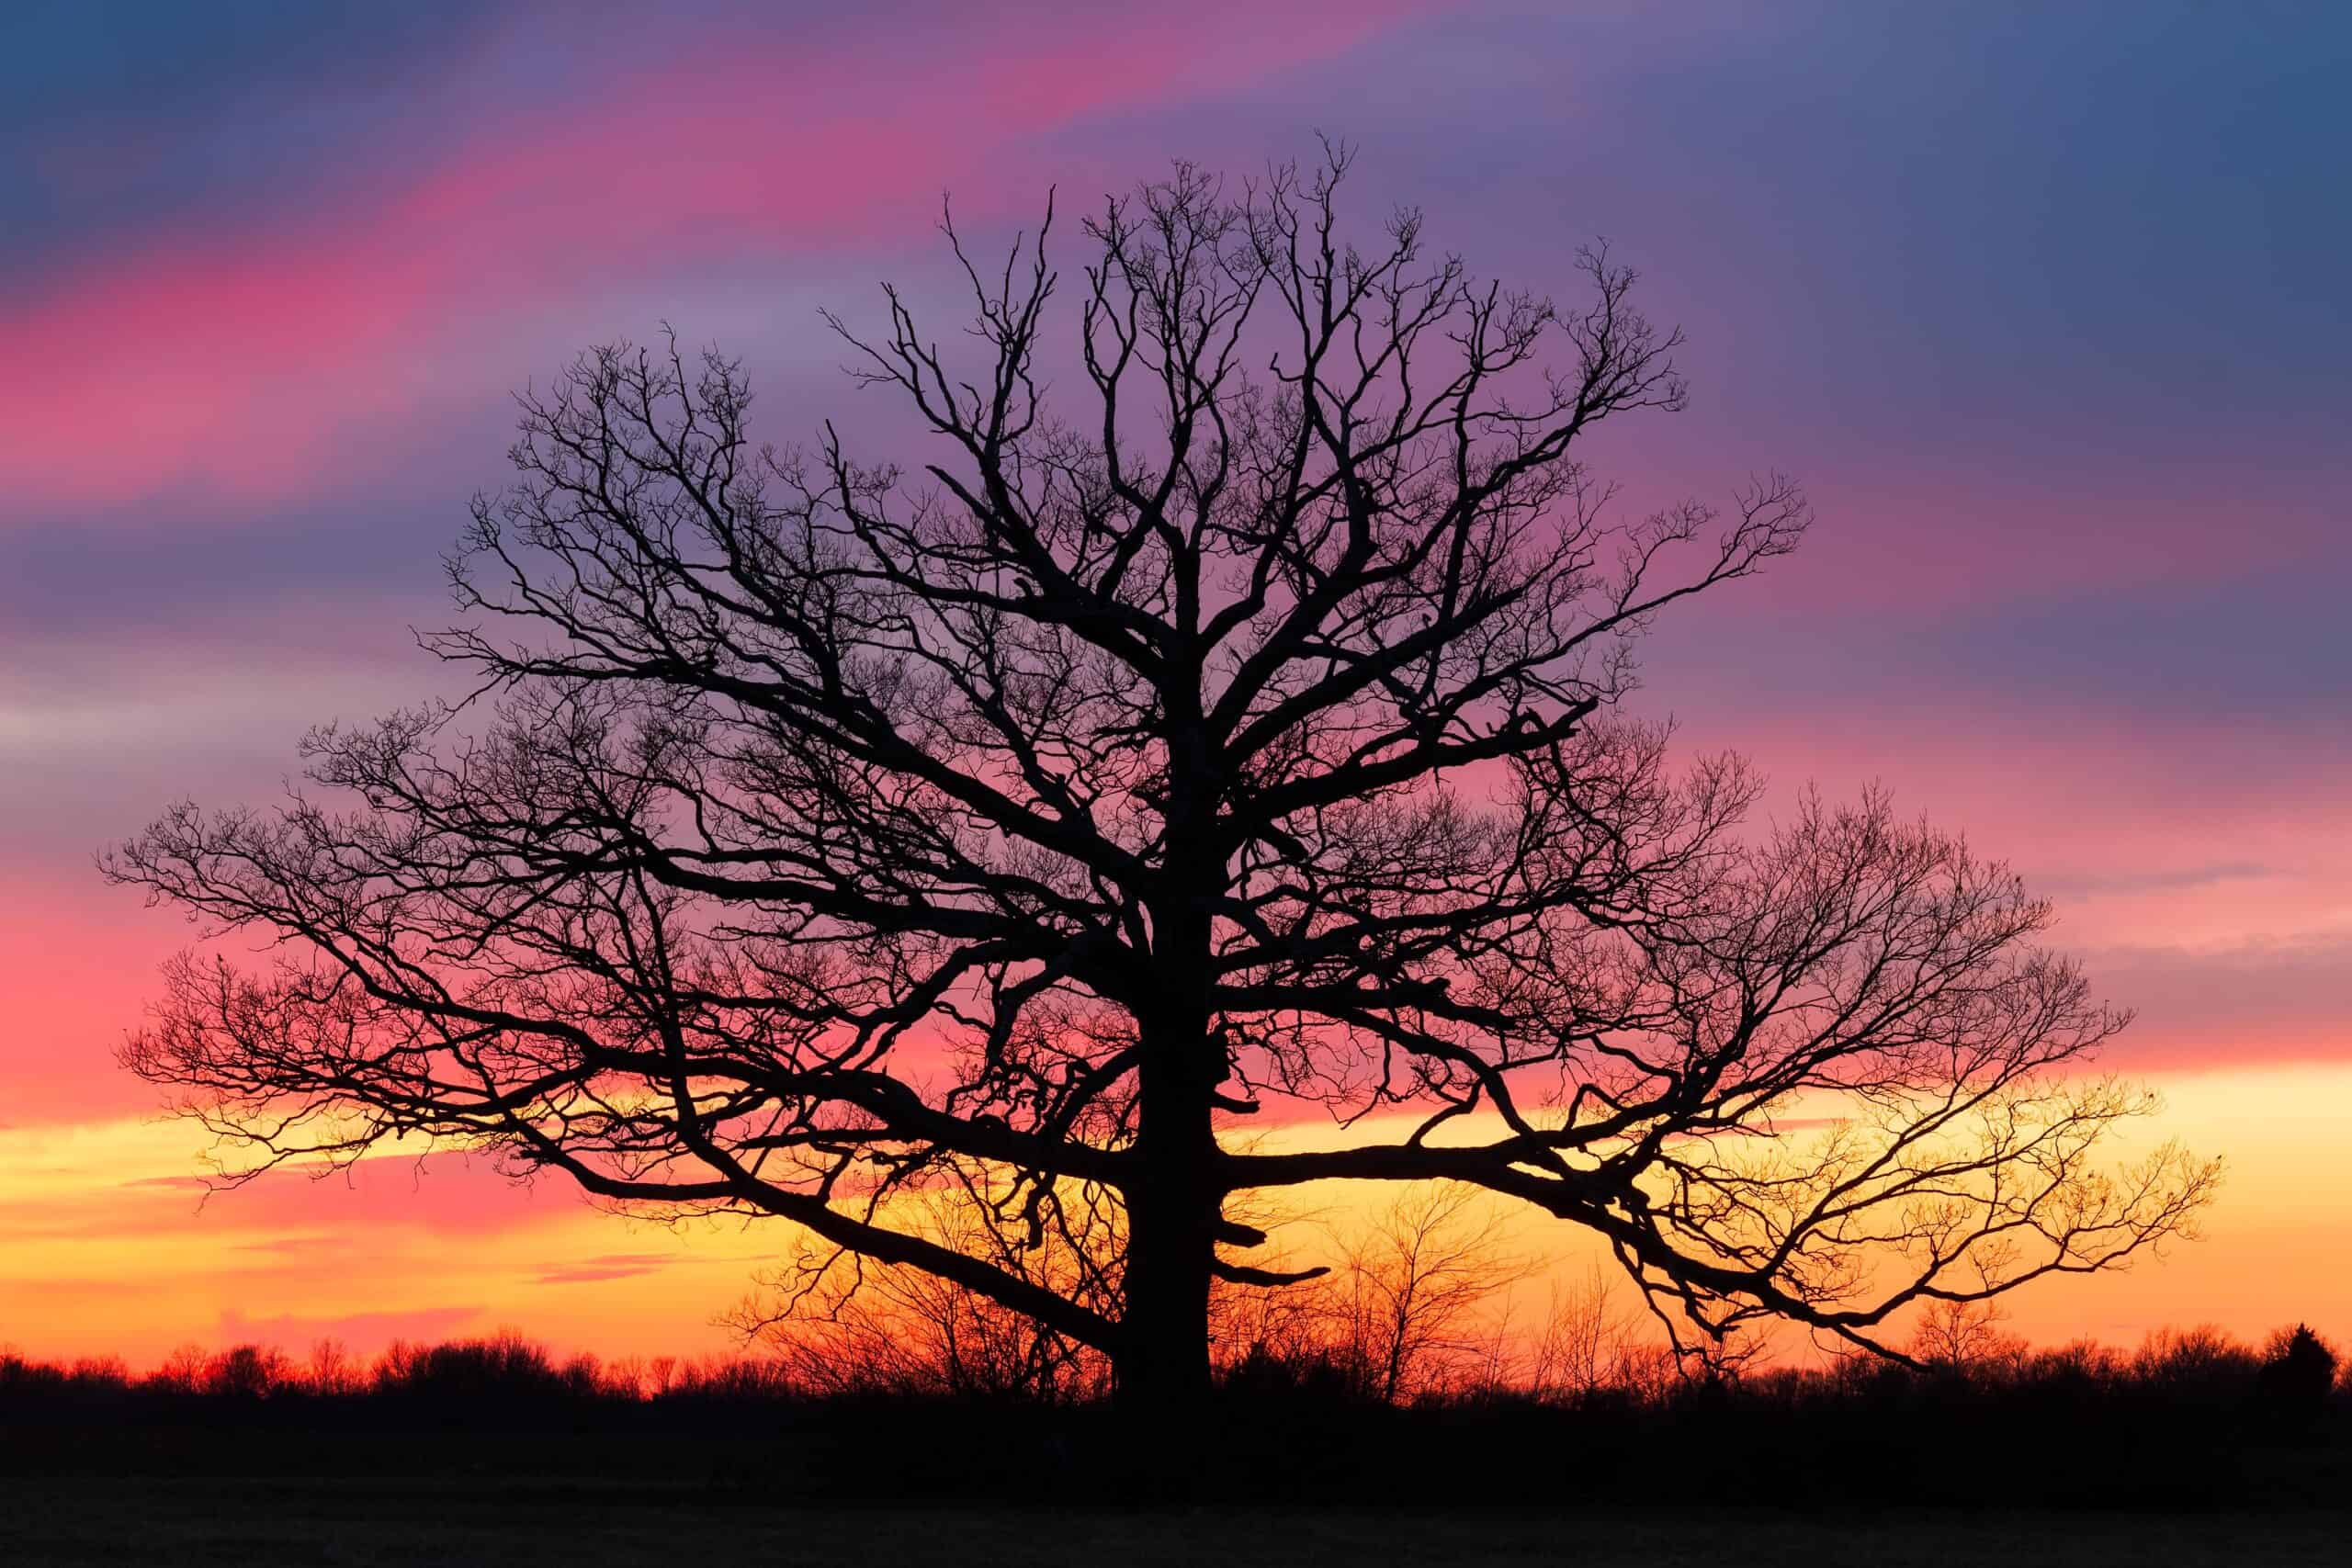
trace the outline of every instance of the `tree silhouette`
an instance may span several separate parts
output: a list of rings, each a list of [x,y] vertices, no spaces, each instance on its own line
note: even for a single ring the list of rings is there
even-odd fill
[[[1503,1227],[1477,1187],[1433,1182],[1418,1188],[1376,1214],[1346,1240],[1341,1262],[1324,1287],[1335,1357],[1356,1375],[1364,1393],[1390,1404],[1430,1383],[1432,1373],[1471,1357],[1478,1349],[1481,1309],[1528,1275],[1529,1264],[1508,1250]]]
[[[513,489],[481,502],[449,575],[469,624],[424,641],[480,682],[475,698],[308,738],[309,793],[271,811],[172,809],[105,866],[220,929],[277,939],[270,965],[184,957],[125,1060],[266,1164],[348,1158],[409,1134],[486,1145],[629,1206],[779,1215],[848,1257],[928,1271],[1110,1357],[1122,1399],[1173,1408],[1206,1391],[1212,1282],[1282,1285],[1229,1202],[1321,1181],[1467,1184],[1595,1230],[1681,1342],[1702,1348],[1763,1315],[1865,1345],[1903,1308],[2109,1266],[2184,1227],[2213,1174],[2172,1147],[2119,1174],[2097,1162],[2099,1135],[2144,1100],[2071,1070],[2119,1025],[2072,964],[2029,947],[2049,917],[2004,871],[1871,799],[1747,829],[1758,785],[1733,758],[1668,764],[1666,729],[1624,716],[1637,637],[1662,614],[1787,553],[1808,520],[1793,483],[1761,479],[1724,516],[1695,503],[1622,523],[1581,452],[1604,420],[1684,404],[1677,343],[1632,308],[1633,272],[1588,250],[1576,308],[1477,280],[1402,210],[1362,250],[1339,222],[1346,153],[1231,187],[1189,166],[1094,213],[1068,366],[1054,361],[1050,223],[985,268],[946,228],[977,305],[969,365],[938,347],[895,289],[878,338],[833,319],[863,381],[903,398],[938,440],[919,474],[853,457],[830,423],[813,451],[754,446],[739,364],[614,346],[591,353],[524,406]],[[1237,1146],[1235,1121],[1305,1104],[1355,1128],[1351,1147]],[[945,1191],[983,1217],[984,1246],[943,1242],[909,1200]],[[1047,406],[1054,368],[1080,389],[1067,421]]]
[[[2324,1409],[2335,1384],[2338,1359],[2335,1350],[2306,1325],[2299,1323],[2290,1329],[2279,1329],[2266,1346],[2257,1376],[2257,1388],[2273,1415],[2290,1423],[2312,1421]]]
[[[1540,1398],[1584,1398],[1614,1383],[1625,1383],[1639,1351],[1613,1303],[1607,1271],[1596,1261],[1581,1277],[1552,1284],[1544,1315],[1531,1345],[1526,1386]]]

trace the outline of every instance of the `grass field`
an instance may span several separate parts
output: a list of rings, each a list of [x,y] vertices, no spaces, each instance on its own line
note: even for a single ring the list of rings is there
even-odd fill
[[[326,1564],[361,1568],[436,1564],[557,1565],[571,1568],[707,1563],[876,1568],[1035,1564],[1045,1568],[1159,1568],[1165,1565],[1547,1564],[1666,1568],[1755,1564],[1813,1568],[1983,1563],[2004,1568],[2099,1568],[2108,1564],[2336,1564],[2345,1561],[2346,1517],[2332,1513],[2162,1516],[1894,1511],[1852,1515],[1706,1510],[1678,1517],[1501,1510],[1203,1510],[1031,1512],[963,1507],[836,1508],[715,1504],[685,1493],[564,1487],[361,1484],[10,1479],[0,1483],[0,1560],[12,1564]]]

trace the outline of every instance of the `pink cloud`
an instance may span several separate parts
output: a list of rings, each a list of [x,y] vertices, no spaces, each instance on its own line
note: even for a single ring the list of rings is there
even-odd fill
[[[28,875],[15,877],[0,908],[0,974],[7,976],[5,1016],[0,1016],[0,1074],[6,1077],[16,1118],[28,1122],[66,1121],[151,1109],[153,1092],[115,1066],[112,1054],[127,1031],[139,1024],[160,963],[192,936],[188,926],[162,911],[142,911],[134,897],[121,896],[111,910],[96,908],[96,878],[85,873],[71,889]]]
[[[661,1254],[608,1254],[546,1267],[536,1276],[535,1284],[545,1285],[600,1282],[652,1274],[678,1261],[674,1256]]]
[[[1774,783],[1764,815],[1786,810],[1795,789],[1812,781],[1830,801],[1850,798],[1873,781],[1893,790],[1897,810],[1963,834],[1978,854],[2008,862],[2057,911],[2049,944],[2082,957],[2099,994],[2140,1013],[2109,1055],[2124,1070],[2352,1057],[2352,909],[2342,891],[2352,880],[2352,806],[2332,784],[2341,751],[2301,732],[2197,714],[2173,721],[2128,721],[2043,705],[2030,691],[1998,703],[1944,694],[1913,707],[1825,696],[1810,710],[1790,708],[1768,717],[1687,712],[1683,740],[1693,750],[1736,749],[1755,760]]]
[[[324,1226],[350,1235],[406,1227],[438,1234],[490,1234],[540,1222],[558,1214],[577,1212],[583,1202],[576,1188],[559,1179],[522,1185],[502,1172],[489,1159],[446,1154],[417,1158],[373,1157],[341,1172],[317,1176],[287,1168],[269,1172],[241,1185],[200,1195],[204,1215],[223,1226],[268,1229]]]
[[[330,460],[388,461],[421,404],[451,395],[453,380],[475,397],[507,382],[521,309],[550,310],[571,292],[744,250],[835,245],[929,224],[943,185],[964,186],[984,209],[991,190],[1044,183],[1007,170],[1008,143],[1080,115],[1218,84],[1344,49],[1408,8],[1402,5],[1321,5],[1281,17],[1216,0],[1175,18],[1055,19],[1067,48],[1031,53],[989,36],[975,54],[892,74],[888,62],[777,56],[767,39],[657,68],[608,87],[590,113],[479,134],[456,155],[408,180],[371,187],[362,172],[346,204],[251,231],[209,229],[160,234],[113,265],[53,282],[0,317],[0,347],[18,371],[0,386],[1,482],[20,503],[113,504],[181,487],[251,502],[306,492]],[[841,84],[856,81],[860,107],[844,106]]]

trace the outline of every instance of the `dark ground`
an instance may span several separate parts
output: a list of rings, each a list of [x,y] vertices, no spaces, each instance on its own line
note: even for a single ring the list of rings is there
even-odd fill
[[[566,1568],[699,1563],[978,1568],[996,1563],[1157,1568],[1162,1564],[1546,1564],[1665,1568],[1754,1564],[1819,1568],[1986,1562],[2003,1568],[2099,1568],[2106,1564],[2339,1564],[2346,1560],[2346,1518],[2331,1513],[2168,1515],[1944,1510],[1830,1511],[1700,1510],[1677,1517],[1509,1509],[1230,1508],[1034,1511],[964,1506],[715,1504],[686,1490],[518,1483],[277,1483],[247,1480],[17,1478],[0,1482],[0,1558],[13,1564],[313,1564],[371,1568],[417,1564],[562,1565]]]
[[[2352,1396],[2315,1390],[2294,1401],[2242,1379],[2202,1385],[2060,1380],[1998,1387],[1893,1378],[1849,1388],[1770,1384],[1556,1407],[1508,1399],[1401,1409],[1306,1394],[1227,1396],[1180,1445],[1109,1406],[933,1398],[603,1398],[468,1384],[351,1395],[195,1393],[116,1384],[30,1383],[0,1399],[0,1564],[470,1565],[655,1568],[824,1563],[829,1568],[1318,1564],[1803,1565],[2332,1564],[2352,1562]],[[1089,1499],[1087,1506],[1008,1506],[1001,1499]]]

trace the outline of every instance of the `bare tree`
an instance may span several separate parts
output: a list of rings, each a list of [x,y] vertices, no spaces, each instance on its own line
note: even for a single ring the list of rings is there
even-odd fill
[[[1584,1275],[1566,1281],[1554,1280],[1548,1295],[1547,1311],[1531,1349],[1526,1382],[1529,1392],[1540,1398],[1581,1397],[1630,1381],[1623,1366],[1634,1347],[1633,1333],[1613,1302],[1608,1274],[1597,1263]]]
[[[749,1337],[774,1341],[802,1386],[835,1393],[870,1392],[1055,1398],[1093,1394],[1106,1382],[1104,1360],[1098,1348],[965,1283],[908,1265],[876,1265],[847,1247],[813,1247],[768,1281],[769,1290],[744,1302],[727,1321]],[[1082,1251],[1061,1239],[1034,1247],[1010,1246],[988,1202],[959,1190],[930,1191],[899,1207],[899,1223],[918,1226],[926,1239],[960,1255],[989,1258],[1040,1288],[1081,1300],[1106,1269],[1107,1236]]]
[[[1922,1314],[1913,1340],[1911,1355],[1924,1365],[1950,1373],[1973,1373],[2020,1360],[2026,1352],[2025,1341],[2001,1328],[2008,1316],[1997,1299],[1940,1300],[1930,1303]]]
[[[322,1396],[345,1396],[357,1393],[365,1388],[364,1365],[339,1338],[329,1336],[313,1340],[309,1359],[308,1383],[312,1392]]]
[[[2002,1364],[2015,1365],[2027,1352],[2025,1342],[2001,1328],[2009,1316],[1998,1294],[1982,1292],[1928,1298],[1924,1303],[1914,1332],[1912,1356],[1918,1363],[1951,1373],[1977,1374]],[[2000,1245],[1989,1244],[1978,1250],[1974,1262],[1980,1283],[2003,1278],[2014,1266],[2013,1260]]]
[[[480,503],[450,578],[469,624],[425,641],[481,682],[475,699],[309,738],[310,793],[271,811],[174,809],[105,862],[115,879],[279,946],[268,965],[184,959],[125,1060],[263,1163],[352,1157],[397,1134],[487,1145],[629,1206],[776,1215],[872,1262],[929,1271],[1111,1357],[1123,1399],[1183,1405],[1206,1392],[1213,1282],[1279,1283],[1227,1201],[1318,1181],[1465,1183],[1596,1230],[1674,1333],[1711,1345],[1751,1318],[1782,1316],[1862,1344],[1905,1306],[2112,1266],[2185,1226],[2213,1173],[2171,1148],[2120,1174],[2101,1169],[2100,1134],[2146,1101],[2075,1069],[2119,1024],[2071,964],[2029,947],[2049,912],[1953,839],[1899,822],[1879,798],[1746,832],[1756,783],[1728,758],[1669,766],[1665,730],[1623,716],[1637,637],[1658,617],[1792,549],[1808,513],[1787,479],[1622,523],[1581,455],[1605,421],[1683,405],[1673,335],[1633,309],[1633,271],[1588,251],[1574,308],[1478,280],[1401,210],[1361,249],[1339,220],[1346,155],[1231,187],[1185,165],[1087,221],[1065,417],[1046,403],[1057,287],[1045,229],[986,267],[948,231],[976,301],[970,349],[943,351],[895,290],[878,338],[833,319],[865,381],[906,400],[937,438],[918,472],[853,457],[831,429],[808,452],[755,446],[741,369],[719,355],[598,349],[524,405],[514,489]],[[1296,1105],[1418,1113],[1408,1130],[1324,1152],[1236,1151],[1229,1121]],[[1115,1213],[1114,1273],[1068,1295],[1009,1258]],[[966,1250],[901,1220],[903,1197],[962,1190],[1008,1245]],[[1990,1281],[1967,1271],[1989,1242],[2015,1261]]]
[[[1465,1364],[1476,1362],[1489,1340],[1483,1316],[1530,1269],[1528,1262],[1508,1251],[1506,1229],[1487,1192],[1468,1184],[1440,1182],[1409,1190],[1344,1239],[1343,1261],[1325,1283],[1330,1348],[1362,1379],[1365,1392],[1387,1403],[1444,1382]]]
[[[2253,1351],[2216,1325],[2205,1324],[2181,1328],[2165,1327],[2151,1331],[2132,1357],[2132,1375],[2143,1383],[2164,1389],[2176,1397],[2201,1393],[2210,1397],[2217,1389],[2233,1394],[2253,1379],[2256,1359]]]

